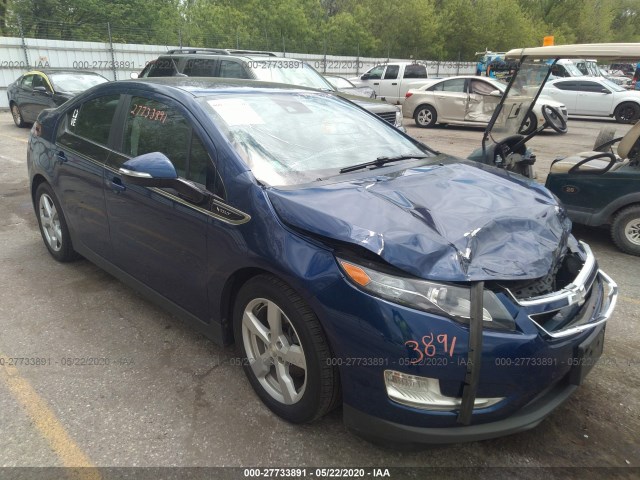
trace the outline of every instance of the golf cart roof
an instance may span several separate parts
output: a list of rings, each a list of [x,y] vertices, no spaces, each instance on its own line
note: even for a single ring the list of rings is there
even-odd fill
[[[505,59],[520,59],[524,57],[541,59],[556,58],[583,58],[609,60],[632,60],[637,61],[640,57],[640,43],[595,43],[593,44],[576,44],[514,49],[505,54]]]

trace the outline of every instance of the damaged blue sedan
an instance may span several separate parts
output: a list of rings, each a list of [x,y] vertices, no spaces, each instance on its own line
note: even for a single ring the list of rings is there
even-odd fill
[[[367,438],[387,442],[441,443],[480,440],[534,428],[579,386],[602,352],[606,323],[615,305],[618,287],[599,267],[589,247],[570,235],[571,223],[553,195],[542,186],[519,175],[433,151],[353,103],[322,92],[259,82],[186,78],[163,78],[108,83],[94,88],[53,110],[44,111],[32,128],[27,154],[33,204],[46,248],[58,262],[85,257],[193,325],[218,344],[237,344],[249,382],[262,401],[279,416],[294,423],[311,422],[341,404],[346,427]]]

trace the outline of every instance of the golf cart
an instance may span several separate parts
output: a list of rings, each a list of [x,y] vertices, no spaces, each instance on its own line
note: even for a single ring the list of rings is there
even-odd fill
[[[610,225],[612,239],[621,251],[640,256],[640,121],[623,137],[597,142],[593,150],[554,160],[545,186],[560,198],[570,218],[576,223],[592,226]],[[544,86],[552,67],[558,59],[575,58],[594,58],[608,62],[640,59],[640,43],[562,45],[511,50],[505,54],[505,59],[518,61],[518,67],[501,102],[496,109],[484,135],[482,152],[474,152],[475,160],[494,164],[521,173],[527,173],[521,159],[528,150],[525,145],[526,141],[539,132],[543,126],[528,136],[518,135],[517,132]],[[545,109],[543,113],[547,122],[554,129],[566,127],[566,122],[551,109]]]

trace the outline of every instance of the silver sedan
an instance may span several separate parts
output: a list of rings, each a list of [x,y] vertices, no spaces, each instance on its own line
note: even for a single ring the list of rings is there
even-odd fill
[[[473,76],[457,76],[444,79],[435,79],[431,82],[419,88],[408,90],[403,107],[403,117],[408,118],[413,118],[418,127],[432,127],[438,123],[477,126],[486,126],[490,119],[506,88],[506,84],[492,78]],[[522,133],[527,134],[532,132],[545,121],[542,112],[542,105],[548,105],[561,111],[563,115],[567,120],[567,110],[564,104],[545,97],[540,97],[524,123]]]

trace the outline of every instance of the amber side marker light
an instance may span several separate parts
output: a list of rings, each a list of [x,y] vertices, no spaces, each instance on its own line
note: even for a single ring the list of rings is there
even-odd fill
[[[363,269],[357,266],[347,262],[343,260],[339,260],[340,263],[343,269],[348,276],[353,281],[358,285],[365,286],[370,283],[371,279]]]

